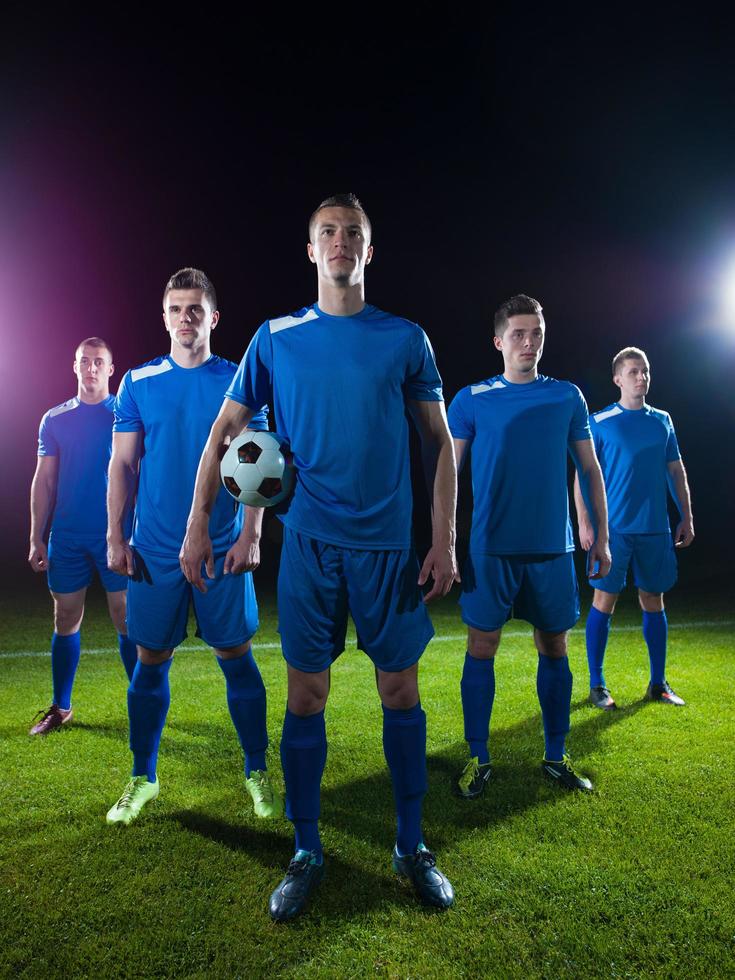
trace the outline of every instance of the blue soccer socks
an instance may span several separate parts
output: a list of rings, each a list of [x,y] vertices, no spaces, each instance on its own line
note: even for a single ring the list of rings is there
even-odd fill
[[[611,614],[605,613],[592,606],[587,617],[586,628],[586,648],[590,679],[590,688],[605,686],[603,667],[604,657],[610,629]]]
[[[320,786],[327,755],[327,743],[323,711],[304,717],[295,715],[286,708],[280,750],[286,794],[286,816],[294,825],[296,851],[315,851],[315,862],[322,859],[322,847],[318,829],[318,822],[320,811]]]
[[[130,748],[133,754],[133,776],[146,776],[151,783],[156,782],[156,768],[159,745],[170,702],[169,673],[173,657],[160,664],[145,664],[140,661],[137,662],[128,691],[128,708],[130,727]]]
[[[650,665],[650,685],[663,685],[665,678],[668,627],[665,609],[658,612],[643,612],[643,618],[642,631],[648,648]]]
[[[119,633],[118,636],[120,657],[126,672],[129,681],[131,681],[132,677],[137,661],[137,645],[125,634]]]
[[[266,718],[266,693],[259,669],[256,663],[251,650],[243,655],[234,659],[216,658],[226,680],[228,708],[245,756],[245,774],[248,779],[252,771],[266,771],[266,749],[268,745]]]
[[[565,738],[570,729],[570,714],[573,678],[567,657],[553,658],[539,654],[537,677],[537,691],[542,713],[545,742],[545,760],[560,762],[565,757]]]
[[[495,693],[494,657],[487,659],[476,659],[467,652],[465,658],[461,685],[461,696],[464,719],[464,734],[469,746],[470,756],[478,759],[479,764],[486,764],[490,761],[488,749],[489,728]]]
[[[80,631],[67,635],[60,635],[54,632],[52,636],[51,649],[53,693],[53,703],[63,710],[69,710],[71,706],[71,698],[74,681],[80,657]]]
[[[397,830],[396,847],[400,855],[413,854],[422,840],[421,827],[422,804],[427,788],[426,759],[426,716],[419,702],[410,709],[391,709],[383,705],[383,744],[385,757],[391,774],[397,817]]]

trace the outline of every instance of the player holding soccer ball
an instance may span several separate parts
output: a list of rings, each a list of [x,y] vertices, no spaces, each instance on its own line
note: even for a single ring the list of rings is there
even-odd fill
[[[383,740],[399,820],[392,867],[410,880],[421,898],[439,908],[451,906],[454,891],[422,840],[421,814],[426,785],[426,725],[418,691],[418,662],[433,632],[419,586],[434,578],[426,601],[447,594],[455,578],[454,537],[456,470],[433,351],[419,326],[365,304],[365,268],[373,257],[370,222],[355,195],[339,195],[323,201],[310,218],[308,254],[317,271],[318,303],[262,324],[241,362],[202,458],[181,562],[190,581],[201,586],[200,563],[211,551],[207,532],[208,512],[218,485],[216,448],[227,435],[235,435],[265,401],[273,401],[277,431],[291,443],[298,481],[283,521],[285,526],[278,585],[279,629],[288,671],[288,701],[281,744],[288,817],[294,823],[296,852],[286,874],[271,896],[269,910],[274,920],[289,920],[300,912],[325,871],[319,829],[320,785],[327,752],[324,716],[332,662],[343,651],[348,610],[355,621],[360,645],[374,663],[383,712]],[[418,427],[433,504],[433,543],[420,571],[411,543],[411,495],[406,408]]]
[[[118,633],[120,655],[129,678],[136,662],[135,644],[126,637],[126,578],[108,569],[105,546],[107,473],[111,450],[114,399],[109,392],[109,380],[114,371],[112,353],[106,341],[93,336],[82,341],[76,349],[73,368],[77,381],[77,396],[49,410],[42,418],[39,431],[37,466],[31,489],[31,526],[29,562],[35,572],[45,571],[54,604],[54,631],[51,644],[53,699],[50,707],[30,730],[31,735],[46,735],[72,719],[71,695],[80,655],[80,632],[86,594],[96,568],[106,592],[110,617]],[[47,547],[44,537],[50,517],[51,529]]]
[[[538,654],[537,689],[543,720],[545,747],[542,772],[564,788],[591,791],[591,781],[573,771],[564,747],[569,730],[572,680],[567,654],[567,632],[579,618],[579,595],[573,560],[574,547],[568,507],[567,454],[571,454],[596,517],[597,535],[590,542],[590,564],[597,567],[592,578],[606,574],[610,566],[605,491],[592,443],[585,400],[576,385],[537,374],[546,335],[541,304],[521,293],[501,304],[494,317],[494,346],[503,355],[504,373],[462,389],[451,403],[448,414],[458,465],[471,448],[474,506],[469,553],[463,573],[462,616],[468,627],[468,646],[461,683],[465,733],[471,758],[458,780],[458,792],[469,800],[480,796],[491,774],[488,737],[495,690],[494,662],[504,623],[513,615],[531,622]]]
[[[170,701],[168,676],[174,649],[184,640],[192,591],[179,568],[178,554],[184,534],[199,456],[237,366],[210,353],[210,336],[219,319],[214,288],[204,273],[187,267],[174,274],[165,286],[162,317],[171,342],[170,352],[126,373],[117,396],[108,501],[108,559],[111,567],[130,576],[128,591],[129,634],[138,644],[138,659],[128,692],[132,777],[119,801],[107,813],[108,824],[129,824],[160,791],[156,770],[159,744]],[[282,803],[270,784],[265,757],[267,745],[265,689],[250,647],[259,622],[251,570],[258,566],[262,510],[240,508],[223,489],[211,501],[212,552],[207,560],[207,584],[193,596],[199,635],[213,648],[226,682],[228,707],[245,755],[246,785],[259,817],[279,816]],[[125,519],[134,499],[136,512],[131,546],[124,532]],[[251,424],[256,429],[267,428],[265,415],[255,412]]]
[[[667,638],[668,629],[663,594],[674,586],[678,573],[674,548],[688,547],[695,537],[689,488],[672,421],[668,413],[645,404],[650,382],[650,367],[644,351],[630,346],[617,353],[612,364],[613,382],[620,390],[620,400],[591,416],[592,435],[607,486],[612,567],[607,576],[595,580],[593,602],[586,624],[587,655],[590,674],[590,703],[606,711],[617,707],[604,679],[603,664],[611,618],[619,595],[626,583],[627,570],[631,566],[643,616],[642,630],[649,651],[650,679],[645,698],[681,707],[686,702],[673,692],[665,677]],[[595,536],[593,523],[575,482],[575,500],[578,516],[580,541],[586,550]],[[681,516],[672,541],[667,509],[667,483],[670,487]]]

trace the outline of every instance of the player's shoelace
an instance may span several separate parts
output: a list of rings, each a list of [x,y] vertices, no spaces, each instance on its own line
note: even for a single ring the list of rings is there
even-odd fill
[[[463,791],[467,791],[475,778],[479,775],[479,764],[477,759],[474,756],[467,764],[458,782],[459,787]]]
[[[132,779],[126,786],[121,796],[116,805],[116,807],[121,808],[129,806],[132,803],[139,785]]]
[[[273,789],[265,772],[258,771],[251,774],[251,778],[254,783],[254,788],[258,796],[260,802],[267,804],[271,804],[274,802]]]

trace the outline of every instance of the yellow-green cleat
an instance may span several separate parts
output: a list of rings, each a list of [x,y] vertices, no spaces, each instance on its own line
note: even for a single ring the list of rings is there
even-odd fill
[[[106,818],[107,823],[113,825],[129,825],[138,817],[143,807],[149,802],[156,799],[159,794],[159,780],[151,783],[146,776],[134,776],[126,786],[121,797],[108,812]]]
[[[466,799],[474,799],[480,796],[483,792],[492,772],[490,763],[480,764],[478,757],[473,757],[467,764],[456,782],[456,789],[459,796]]]
[[[254,770],[245,781],[246,788],[253,801],[255,813],[260,818],[277,818],[283,815],[283,805],[280,795],[272,786],[268,772],[264,770]]]

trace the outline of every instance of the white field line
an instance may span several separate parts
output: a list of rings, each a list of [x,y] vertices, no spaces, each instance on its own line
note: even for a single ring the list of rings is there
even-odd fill
[[[735,626],[735,620],[710,620],[685,623],[668,623],[670,630],[690,629],[727,628]],[[50,651],[24,651],[0,652],[0,659],[50,657]],[[437,635],[433,638],[432,643],[457,642],[466,640],[466,633]],[[103,655],[118,652],[116,647],[109,646],[100,648],[82,648],[82,654],[87,655]],[[503,637],[530,637],[532,632],[531,628],[524,630],[504,630]],[[259,650],[280,649],[280,643],[260,643],[256,640],[253,645],[255,653]],[[612,634],[620,632],[640,632],[641,626],[616,626],[612,628]],[[209,651],[209,647],[202,644],[193,644],[182,648],[187,651]],[[356,640],[347,640],[346,647],[351,648],[356,648]],[[578,625],[571,631],[578,634],[582,632],[583,627]]]

